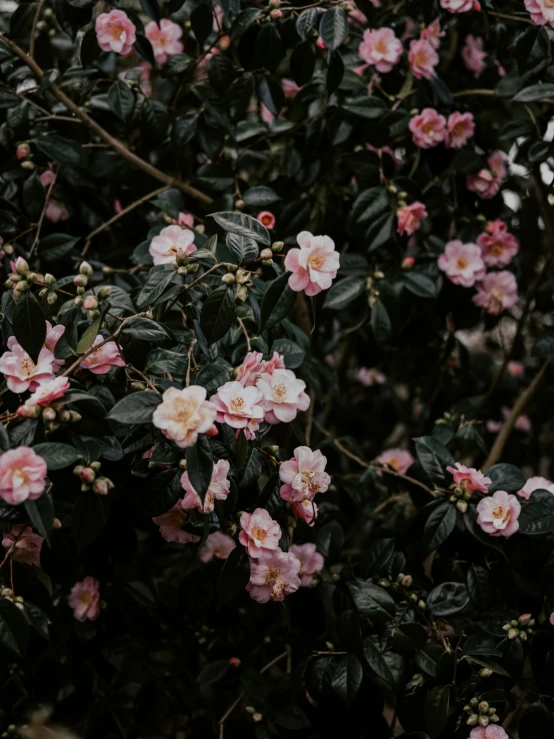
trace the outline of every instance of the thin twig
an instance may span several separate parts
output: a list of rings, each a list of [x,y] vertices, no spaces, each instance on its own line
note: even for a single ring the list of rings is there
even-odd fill
[[[43,8],[46,0],[40,0],[33,21],[30,38],[30,42],[29,55],[31,59],[34,57],[35,46],[37,25]]]
[[[534,21],[529,18],[525,17],[515,16],[507,14],[494,11],[487,10],[487,14],[493,16],[500,18],[517,22],[521,22],[532,25],[535,25]]]
[[[148,378],[147,376],[131,364],[126,364],[126,368],[140,376],[143,381],[147,384],[149,388],[159,394],[161,393],[155,386]]]
[[[453,93],[453,97],[476,96],[495,96],[496,94],[495,90],[491,89],[468,89]]]
[[[240,317],[236,317],[240,325],[246,339],[248,352],[252,351],[250,338],[246,329],[245,325],[243,321]]]
[[[41,229],[45,216],[49,202],[50,196],[56,181],[57,177],[57,172],[55,172],[52,180],[50,183],[46,192],[44,204],[41,213],[38,223],[33,243],[29,252],[28,257],[30,260],[39,242]]]
[[[189,346],[188,353],[188,357],[186,377],[186,387],[189,387],[190,385],[191,366],[192,366],[194,346],[196,345],[198,339],[193,339]]]

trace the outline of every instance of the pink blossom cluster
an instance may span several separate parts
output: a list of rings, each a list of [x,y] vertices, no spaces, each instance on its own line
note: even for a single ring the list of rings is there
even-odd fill
[[[177,23],[165,18],[161,20],[159,25],[154,21],[149,22],[145,28],[145,34],[152,46],[156,62],[161,65],[166,62],[169,57],[183,52],[184,46],[180,40],[183,32],[181,27]]]
[[[204,387],[194,385],[180,390],[174,387],[169,388],[164,391],[161,402],[154,411],[152,419],[153,424],[162,431],[163,435],[182,448],[193,446],[196,442],[200,433],[217,433],[214,427],[217,411],[215,405],[206,399],[207,393]]]
[[[487,160],[488,167],[482,169],[476,174],[467,175],[466,182],[466,186],[470,191],[475,193],[482,199],[492,199],[499,192],[503,179],[505,179],[507,172],[503,154],[498,151],[492,153]]]
[[[454,467],[450,466],[446,468],[452,474],[455,485],[466,493],[471,494],[474,492],[488,493],[492,480],[479,471],[474,468],[469,468],[459,463],[455,463]]]
[[[195,252],[197,248],[194,243],[195,234],[191,229],[190,220],[185,216],[181,224],[181,216],[186,214],[179,214],[179,224],[167,226],[156,236],[152,240],[149,247],[149,252],[152,257],[154,266],[165,264],[175,264],[177,259],[185,257]]]
[[[396,36],[392,28],[386,27],[376,29],[365,29],[362,42],[359,46],[358,52],[361,59],[369,65],[373,65],[378,72],[385,73],[390,72],[400,59],[403,53],[403,47],[402,43]]]
[[[335,250],[335,244],[329,236],[315,236],[307,231],[303,231],[297,235],[297,242],[301,248],[293,248],[288,251],[284,263],[285,269],[291,272],[288,283],[292,290],[297,292],[304,291],[307,296],[314,296],[330,287],[337,274],[340,264],[340,256]]]
[[[425,108],[410,120],[409,127],[415,144],[419,147],[424,149],[433,148],[443,142],[447,148],[459,149],[464,146],[473,135],[475,130],[474,118],[471,112],[462,113],[458,111],[453,112],[447,119],[432,108]]]
[[[460,13],[465,13],[473,10],[476,11],[480,10],[481,6],[478,0],[440,0],[440,7],[453,14]]]
[[[420,227],[423,220],[428,217],[428,213],[424,204],[418,201],[408,205],[404,205],[397,210],[397,231],[400,236],[406,234],[409,236],[413,235]]]
[[[54,357],[55,346],[65,331],[65,327],[61,325],[54,327],[46,320],[46,336],[44,344],[35,363],[14,336],[7,339],[7,350],[0,358],[0,372],[4,374],[7,383],[8,389],[15,393],[22,393],[28,390],[33,391],[40,385],[53,380],[63,362]]]
[[[486,61],[487,53],[484,48],[484,42],[482,38],[469,34],[465,39],[464,46],[462,50],[462,58],[467,69],[473,73],[475,78],[479,78],[487,67]]]
[[[523,488],[516,493],[521,497],[527,500],[531,497],[531,494],[537,490],[544,490],[554,494],[554,483],[543,477],[537,476],[528,479]]]
[[[500,220],[496,220],[487,223],[485,233],[479,235],[476,242],[481,249],[483,259],[487,267],[502,267],[507,266],[518,252],[520,246],[518,240],[509,232],[506,224]]]
[[[317,516],[317,506],[314,501],[316,494],[326,492],[330,484],[330,476],[324,471],[328,460],[319,450],[313,451],[308,446],[300,446],[295,449],[293,458],[281,464],[279,472],[280,478],[283,484],[280,488],[281,498],[287,502],[295,515],[310,525],[314,523]]]

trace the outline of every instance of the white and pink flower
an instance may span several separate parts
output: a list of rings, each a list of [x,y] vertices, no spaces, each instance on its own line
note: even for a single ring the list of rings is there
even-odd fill
[[[475,10],[480,10],[480,3],[476,0],[440,0],[440,7],[453,14],[458,13],[463,13]]]
[[[520,247],[519,242],[512,234],[508,232],[506,224],[499,220],[487,223],[486,233],[480,234],[477,240],[477,243],[481,249],[484,262],[489,267],[500,267],[507,266],[518,252]]]
[[[435,68],[439,62],[439,57],[433,44],[424,38],[414,39],[410,42],[408,58],[411,70],[414,77],[418,79],[431,79],[436,76]]]
[[[107,13],[100,14],[96,19],[95,27],[98,44],[102,50],[108,52],[112,51],[123,56],[129,54],[136,40],[136,27],[129,18],[122,10],[115,9]]]
[[[340,256],[335,250],[335,244],[329,236],[315,236],[305,230],[297,235],[297,242],[301,248],[291,248],[286,256],[284,263],[285,269],[291,272],[288,283],[290,288],[295,292],[304,291],[309,296],[314,296],[330,287],[337,274],[340,264]]]
[[[425,149],[433,148],[444,142],[447,136],[446,121],[445,117],[432,108],[425,108],[411,119],[409,123],[409,128],[411,132],[414,143],[419,147]]]
[[[46,484],[47,466],[45,460],[37,454],[31,447],[22,446],[15,449],[9,450],[0,455],[0,498],[12,505],[19,504],[27,500],[36,500],[43,494]]]
[[[396,36],[392,28],[386,27],[376,29],[365,29],[363,36],[363,40],[358,49],[359,56],[366,63],[374,66],[378,72],[385,73],[390,72],[400,59],[403,53],[403,47],[402,43]]]
[[[212,478],[209,486],[206,492],[203,506],[199,495],[193,487],[190,481],[189,475],[186,470],[181,477],[180,482],[186,494],[182,502],[182,508],[186,510],[195,508],[204,513],[211,513],[214,509],[215,500],[225,500],[229,494],[230,490],[230,481],[228,477],[230,466],[229,461],[222,459],[213,465]]]
[[[397,217],[398,221],[397,228],[397,232],[400,236],[406,234],[410,236],[420,229],[421,221],[428,217],[428,213],[424,204],[418,201],[417,201],[409,205],[405,205],[397,211]]]
[[[86,369],[97,375],[107,374],[112,367],[125,367],[125,362],[118,346],[114,341],[105,342],[104,338],[99,334],[94,341],[92,347],[98,347],[82,360],[81,364],[81,368]]]
[[[182,53],[184,48],[183,44],[180,40],[183,32],[181,27],[170,19],[162,18],[159,25],[154,21],[149,22],[145,28],[145,34],[151,44],[157,64],[164,64],[170,56]]]
[[[217,409],[215,405],[206,399],[207,394],[205,388],[193,385],[187,388],[179,389],[172,387],[164,391],[161,404],[157,406],[153,413],[152,422],[169,439],[173,441],[181,448],[185,448],[195,445],[199,433],[206,433],[210,432],[216,419]]]
[[[477,505],[477,510],[478,514],[477,523],[484,531],[492,536],[501,536],[508,537],[516,533],[519,528],[519,524],[518,520],[521,510],[521,505],[516,496],[511,495],[504,491],[497,491],[491,496],[481,499]]]
[[[447,148],[458,149],[462,148],[474,134],[475,130],[475,126],[473,114],[468,112],[462,113],[456,111],[449,116],[447,124],[447,134],[445,144]]]
[[[256,508],[253,513],[243,513],[240,520],[241,531],[239,535],[239,540],[242,545],[246,547],[250,557],[255,558],[259,557],[263,550],[278,550],[281,534],[281,529],[278,523],[272,519],[269,513],[264,508]]]
[[[12,553],[14,559],[23,563],[40,567],[40,555],[41,549],[44,539],[40,535],[33,533],[32,527],[16,524],[11,526],[10,533],[3,533],[2,545],[7,554]]]
[[[300,562],[300,567],[299,574],[301,587],[306,587],[310,585],[315,574],[323,569],[325,562],[324,557],[316,551],[316,545],[313,543],[307,543],[300,545],[291,545],[289,550]]]
[[[528,479],[523,487],[517,494],[521,497],[528,500],[533,492],[537,490],[544,490],[554,494],[554,483],[543,477],[536,476]]]
[[[498,315],[505,310],[508,310],[515,306],[518,301],[517,282],[515,277],[510,271],[499,271],[501,272],[488,273],[477,285],[477,291],[472,300],[478,307],[482,308],[492,315]]]
[[[280,479],[284,483],[280,489],[280,494],[283,499],[289,502],[300,502],[306,499],[313,500],[316,494],[326,492],[332,479],[325,471],[327,459],[319,450],[313,451],[308,446],[300,446],[295,449],[293,458],[282,463],[279,470]]]
[[[477,173],[468,175],[466,181],[466,185],[469,190],[476,193],[481,199],[492,199],[498,192],[503,180],[507,174],[504,158],[501,152],[497,151],[490,155],[488,159],[488,168],[484,168]]]
[[[431,24],[422,30],[420,35],[422,39],[427,40],[436,51],[440,47],[441,39],[445,36],[445,32],[441,30],[440,19],[436,18]]]
[[[544,25],[549,24],[554,28],[554,5],[551,0],[525,0],[525,8],[530,14],[533,22],[538,25]]]
[[[374,460],[381,466],[388,467],[401,474],[405,474],[410,467],[415,461],[412,455],[408,451],[398,448],[393,448],[383,452]]]
[[[488,493],[492,480],[475,468],[469,468],[459,463],[455,463],[455,467],[450,466],[446,468],[453,476],[455,485],[470,494],[476,492]]]
[[[375,368],[360,367],[357,371],[355,375],[356,380],[366,387],[370,387],[374,385],[381,385],[386,383],[386,375]]]
[[[89,576],[82,581],[76,583],[72,588],[68,597],[68,604],[73,610],[75,619],[81,622],[88,620],[95,621],[100,614],[100,596],[99,589],[100,583],[96,578]]]
[[[302,564],[293,553],[285,553],[278,549],[274,551],[263,551],[257,559],[251,561],[250,580],[246,588],[252,599],[260,603],[265,603],[269,601],[283,601],[286,595],[294,593],[300,586],[299,572]]]
[[[157,525],[161,536],[168,542],[185,544],[191,542],[196,542],[200,541],[200,536],[184,531],[181,527],[188,521],[188,512],[182,507],[183,500],[179,500],[167,513],[152,518],[153,523]]]
[[[509,737],[505,730],[499,724],[490,724],[486,727],[480,726],[476,727],[470,732],[469,739],[509,739]]]
[[[285,369],[277,369],[271,374],[264,373],[258,381],[257,388],[262,392],[265,405],[265,421],[272,424],[283,422],[290,422],[294,420],[298,412],[307,410],[310,404],[310,398],[305,392],[306,383],[296,377],[293,371]]]
[[[231,537],[225,534],[220,531],[216,531],[208,536],[205,543],[198,551],[198,558],[202,563],[206,564],[210,562],[215,558],[217,559],[226,560],[231,552],[236,548],[236,543]]]
[[[468,70],[473,73],[476,79],[480,77],[487,67],[486,61],[487,53],[484,48],[484,42],[482,38],[469,34],[465,39],[465,43],[461,53],[465,65]]]
[[[152,240],[149,247],[149,252],[153,259],[154,265],[167,264],[175,264],[177,257],[188,256],[195,252],[197,248],[194,243],[195,233],[189,228],[182,228],[178,225],[171,225],[166,227],[156,236]]]
[[[4,374],[9,391],[20,394],[28,390],[33,391],[41,383],[54,379],[57,367],[53,353],[44,346],[38,356],[36,364],[18,342],[16,338],[12,336],[7,341],[8,350],[0,358],[0,372]]]
[[[217,421],[228,425],[238,430],[243,429],[248,439],[252,440],[260,422],[264,417],[264,403],[262,391],[255,385],[244,387],[239,381],[231,381],[218,388],[217,393],[211,397],[210,401],[217,410]]]
[[[24,407],[35,406],[46,407],[56,400],[58,400],[63,397],[65,393],[70,387],[70,383],[68,379],[64,377],[57,377],[57,378],[41,383],[25,402]]]
[[[485,278],[485,264],[482,257],[480,248],[476,244],[470,243],[465,244],[459,240],[454,240],[446,243],[444,252],[438,257],[438,266],[454,284],[468,288],[473,286],[478,280]]]

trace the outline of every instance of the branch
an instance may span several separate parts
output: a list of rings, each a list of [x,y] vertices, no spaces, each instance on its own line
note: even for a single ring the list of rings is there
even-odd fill
[[[46,194],[44,203],[36,230],[36,233],[30,250],[28,256],[29,260],[32,256],[38,244],[41,230],[44,219],[49,202],[50,196],[56,181],[57,177],[57,172],[56,172],[53,179],[49,185]]]
[[[35,41],[37,26],[42,10],[46,0],[40,0],[39,4],[34,17],[31,32],[30,38],[30,42],[29,55],[31,59],[34,57]]]

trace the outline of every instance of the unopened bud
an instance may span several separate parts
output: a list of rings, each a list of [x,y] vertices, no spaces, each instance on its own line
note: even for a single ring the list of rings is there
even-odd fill
[[[197,263],[191,263],[187,265],[188,273],[193,274],[194,274],[199,271],[200,265]]]
[[[245,709],[247,713],[251,714],[252,716],[256,711],[256,709],[252,706],[247,706]]]
[[[470,726],[476,726],[480,717],[476,714],[471,714],[468,718],[466,723]]]
[[[29,155],[30,151],[30,146],[26,143],[22,143],[24,144],[19,144],[16,150],[16,156],[18,160],[24,159],[25,157]]]
[[[20,280],[15,286],[14,290],[18,293],[23,293],[29,290],[29,283],[25,280]]]
[[[80,266],[79,269],[80,274],[89,277],[93,274],[93,269],[89,263],[85,261],[83,261]]]
[[[518,625],[520,626],[524,626],[528,625],[532,618],[531,614],[527,613],[522,615],[521,615],[518,620]]]
[[[272,252],[277,253],[281,252],[284,247],[284,242],[280,241],[277,241],[272,244],[271,248]]]
[[[46,299],[48,304],[50,305],[54,305],[57,301],[58,298],[56,293],[52,291],[50,292],[49,292]]]
[[[412,268],[415,262],[415,258],[410,256],[404,258],[401,264],[402,269],[407,270],[408,270]]]
[[[87,276],[82,274],[81,274],[74,276],[73,282],[76,287],[86,287],[89,281]]]
[[[273,264],[273,260],[271,259],[263,259],[262,261],[262,265],[266,266],[270,266]]]
[[[83,306],[84,310],[92,311],[97,309],[99,304],[97,298],[93,295],[89,295],[84,299]]]
[[[484,715],[480,715],[478,718],[478,724],[483,727],[487,727],[489,723],[489,717]]]
[[[458,500],[456,503],[456,507],[461,513],[465,513],[467,511],[468,505],[467,501],[463,500]]]
[[[426,606],[426,605],[425,601],[421,600],[418,601],[418,606],[421,610],[425,610]]]
[[[82,482],[89,484],[93,483],[96,477],[96,474],[92,468],[88,467],[84,467],[81,471],[79,476]]]
[[[489,705],[487,701],[480,701],[478,705],[478,709],[479,713],[483,714],[488,712],[489,708]]]
[[[490,716],[489,721],[492,723],[496,723],[499,721],[499,717],[495,712],[494,714]]]
[[[54,518],[52,525],[54,529],[59,529],[62,527],[62,523],[59,518]]]
[[[495,713],[496,708],[492,707],[490,709],[489,707],[488,713],[487,711],[489,717],[492,717]]]
[[[71,410],[69,412],[70,419],[69,417],[69,422],[71,423],[75,423],[79,422],[82,418],[81,414],[75,411]]]
[[[29,270],[29,266],[26,260],[22,257],[17,257],[15,264],[15,270],[17,274],[24,276],[28,274]]]
[[[140,391],[145,390],[147,386],[144,382],[137,381],[133,381],[130,385],[131,389],[134,390]]]
[[[58,413],[58,419],[61,423],[65,423],[69,422],[70,418],[70,412],[64,409]]]
[[[238,269],[236,273],[236,281],[240,284],[245,284],[250,278],[250,273],[243,269]]]
[[[76,476],[80,476],[81,472],[85,469],[84,465],[76,465],[73,470],[73,474]]]
[[[241,199],[237,199],[239,200],[235,201],[235,208],[241,210],[245,207],[245,201]]]
[[[93,492],[99,495],[107,495],[109,491],[108,486],[103,477],[95,481],[92,487]]]
[[[100,470],[101,466],[101,462],[99,461],[95,461],[89,464],[90,468],[97,472]]]
[[[519,633],[519,637],[521,641],[527,641],[528,637],[527,633],[524,631],[520,631]]]
[[[229,665],[234,668],[238,668],[240,666],[241,662],[242,661],[238,658],[234,657],[229,659]]]
[[[235,281],[235,277],[234,275],[230,273],[225,273],[221,278],[221,280],[224,284],[229,285],[234,283]]]
[[[260,256],[263,259],[272,259],[273,253],[271,249],[270,248],[266,248],[261,251]]]
[[[12,279],[9,279],[4,282],[4,286],[8,289],[9,289],[13,288],[14,284],[15,284]]]
[[[236,289],[236,295],[237,299],[243,302],[245,302],[248,298],[248,289],[246,285],[238,285]]]
[[[110,286],[103,286],[97,290],[97,295],[99,299],[107,299],[110,295],[112,291],[112,287]]]
[[[513,640],[520,636],[520,632],[518,629],[514,628],[510,628],[508,632],[508,638]]]
[[[36,165],[30,160],[25,160],[21,163],[21,167],[26,170],[30,171],[35,169]]]
[[[85,287],[77,287],[76,290],[77,295],[82,296],[85,292]]]
[[[29,272],[26,277],[27,281],[32,284],[33,284],[37,281],[38,277],[38,275],[34,272]]]
[[[489,668],[482,668],[478,673],[480,677],[485,678],[489,678],[493,673],[493,671]]]
[[[402,585],[406,587],[410,587],[412,585],[413,579],[411,575],[405,575],[402,581]]]
[[[390,586],[390,582],[387,580],[383,578],[378,581],[378,585],[384,588],[389,588]]]
[[[50,422],[55,421],[56,417],[56,411],[52,408],[48,407],[43,409],[42,413],[42,417],[45,422]]]
[[[81,307],[84,301],[82,297],[79,294],[78,296],[74,298],[74,303],[77,307]]]
[[[260,723],[263,719],[263,714],[257,712],[252,715],[253,722]],[[277,12],[281,13],[281,11],[272,11],[272,13],[273,15],[273,12]]]
[[[19,407],[17,411],[17,415],[24,418],[38,418],[41,414],[42,411],[40,407],[36,405],[24,405]]]

